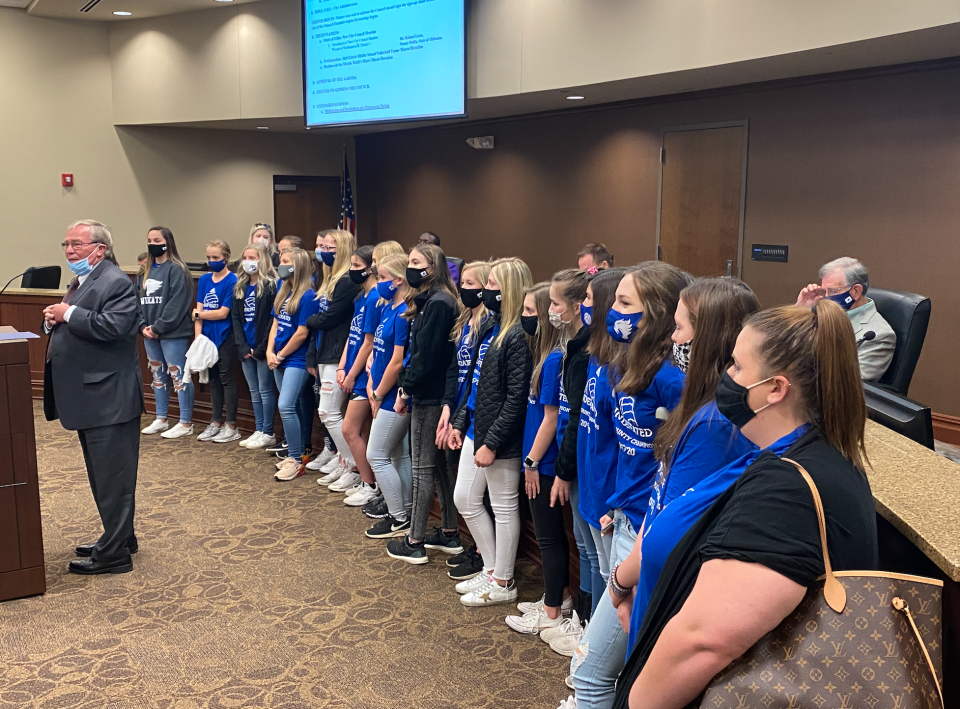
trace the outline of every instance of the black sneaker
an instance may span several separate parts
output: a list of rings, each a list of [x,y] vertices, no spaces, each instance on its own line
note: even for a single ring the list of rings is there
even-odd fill
[[[483,564],[482,557],[476,552],[475,547],[466,553],[471,557],[456,567],[448,571],[448,576],[452,579],[459,581],[469,579],[479,574],[483,571]]]
[[[454,568],[464,563],[471,561],[478,554],[476,545],[471,545],[468,549],[447,559],[446,563],[449,567]]]
[[[402,537],[406,535],[410,528],[410,520],[399,522],[391,516],[387,515],[365,532],[366,537],[373,539],[380,539],[398,537]]]
[[[362,512],[367,516],[373,519],[383,519],[389,515],[388,508],[386,501],[381,497],[365,505],[361,508]]]
[[[463,549],[458,531],[449,535],[443,531],[441,527],[434,527],[434,533],[426,535],[424,542],[424,546],[428,549],[439,550],[447,554],[452,555],[460,554]]]
[[[276,444],[265,449],[266,452],[279,454],[279,453],[283,452],[285,458],[288,445],[286,439],[284,439]]]
[[[401,560],[411,564],[426,564],[429,560],[426,554],[425,548],[422,544],[414,547],[408,543],[408,539],[405,535],[401,540],[393,540],[387,543],[387,553],[391,558]]]

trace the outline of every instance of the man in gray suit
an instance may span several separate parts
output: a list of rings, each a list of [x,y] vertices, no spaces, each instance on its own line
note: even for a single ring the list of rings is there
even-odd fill
[[[799,294],[797,305],[810,306],[823,297],[832,300],[846,310],[854,330],[857,344],[862,381],[878,381],[890,365],[896,346],[896,335],[890,326],[878,312],[873,301],[866,297],[869,285],[868,271],[862,263],[851,257],[841,257],[824,265],[819,272],[821,285],[809,284]]]
[[[81,574],[123,573],[132,570],[131,554],[138,550],[134,530],[135,496],[139,450],[139,427],[143,404],[142,380],[137,347],[138,302],[132,282],[115,264],[112,235],[103,223],[85,219],[69,226],[62,245],[71,271],[76,274],[62,302],[44,309],[44,331],[49,334],[44,379],[44,410],[47,421],[59,418],[64,428],[78,432],[90,484],[105,532],[96,543],[78,546],[75,553],[86,558],[70,562],[69,572]]]

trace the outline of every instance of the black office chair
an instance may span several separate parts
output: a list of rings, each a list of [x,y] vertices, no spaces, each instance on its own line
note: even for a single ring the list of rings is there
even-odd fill
[[[870,287],[867,294],[875,303],[877,310],[895,332],[897,339],[896,348],[891,362],[887,370],[878,383],[882,387],[906,396],[923,346],[929,322],[931,307],[930,299],[920,295],[882,288]]]
[[[37,267],[30,267],[22,276],[21,283],[21,288],[44,289],[58,289],[60,285],[61,275],[61,268],[58,264],[53,266]]]

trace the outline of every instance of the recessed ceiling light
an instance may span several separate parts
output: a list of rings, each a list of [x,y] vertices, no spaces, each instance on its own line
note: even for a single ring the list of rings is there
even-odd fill
[[[214,0],[217,2],[231,2],[234,0]]]
[[[257,126],[257,129],[262,130],[267,130],[270,128],[267,126]]]
[[[584,100],[585,97],[582,95],[574,94],[572,95],[567,95],[566,98],[568,100]]]
[[[123,11],[114,11],[113,14],[117,16],[131,16],[132,14],[131,12]]]

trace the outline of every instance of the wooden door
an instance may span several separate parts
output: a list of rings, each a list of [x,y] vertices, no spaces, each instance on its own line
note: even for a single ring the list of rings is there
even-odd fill
[[[661,156],[661,192],[659,216],[658,258],[683,269],[695,276],[714,276],[728,274],[728,261],[731,275],[739,277],[742,227],[742,211],[744,199],[747,126],[743,125],[687,130],[669,130],[664,132]]]
[[[275,235],[278,240],[287,235],[295,235],[301,237],[307,250],[313,251],[317,231],[336,228],[339,222],[340,208],[340,177],[330,177],[274,176],[274,189]]]

